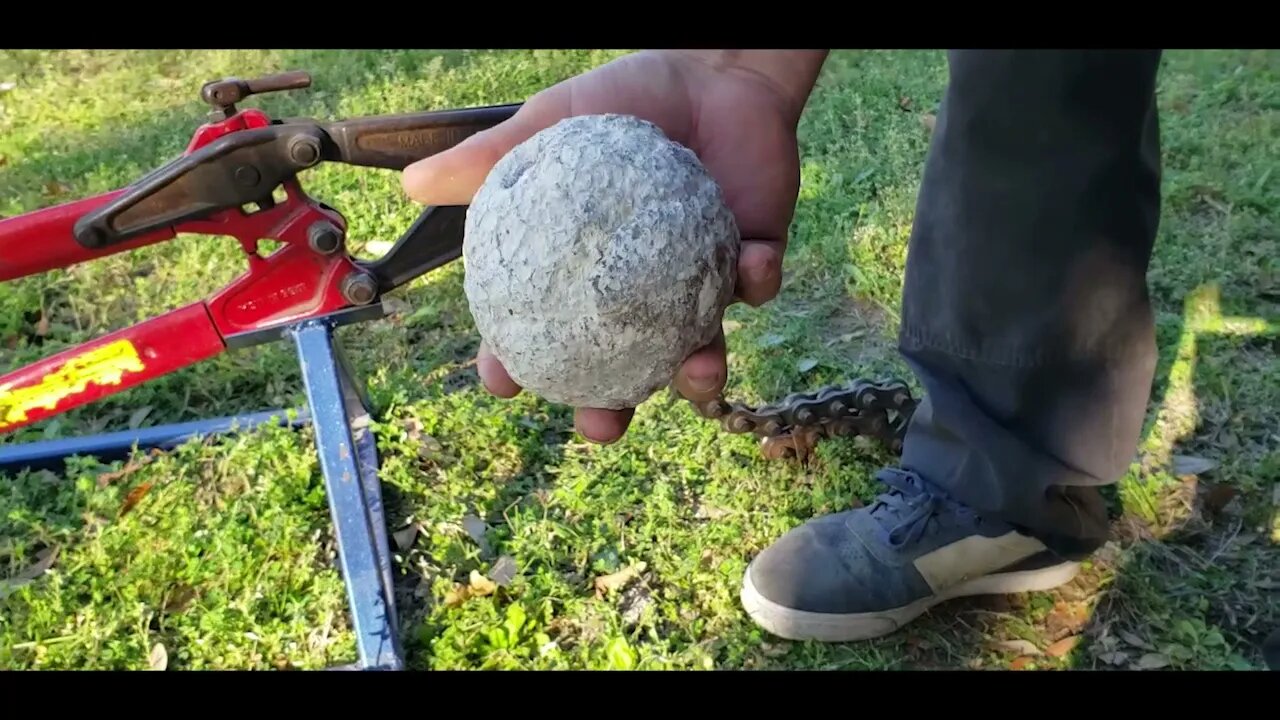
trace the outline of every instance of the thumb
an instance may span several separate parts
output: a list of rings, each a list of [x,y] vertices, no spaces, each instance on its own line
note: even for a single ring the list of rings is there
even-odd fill
[[[533,135],[563,118],[563,114],[555,111],[557,103],[547,101],[554,98],[535,97],[525,104],[509,119],[484,131],[472,135],[451,148],[407,166],[401,177],[403,190],[413,200],[424,205],[468,205],[496,163],[513,148]]]

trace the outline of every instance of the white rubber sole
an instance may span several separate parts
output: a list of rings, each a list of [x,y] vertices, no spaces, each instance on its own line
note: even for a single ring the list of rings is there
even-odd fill
[[[784,607],[763,597],[751,583],[750,570],[746,573],[740,595],[741,602],[748,615],[761,627],[775,636],[794,641],[848,642],[878,638],[896,631],[914,620],[934,606],[945,601],[966,596],[1007,594],[1049,590],[1070,582],[1080,571],[1081,563],[1069,562],[1042,569],[989,575],[958,584],[943,592],[898,608],[871,613],[851,614],[831,614],[802,611]]]

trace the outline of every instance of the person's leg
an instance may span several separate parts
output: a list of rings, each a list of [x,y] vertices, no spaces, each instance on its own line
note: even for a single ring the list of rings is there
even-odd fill
[[[888,633],[943,599],[964,594],[1042,589],[1066,582],[1076,573],[1074,561],[1106,540],[1106,513],[1096,487],[1117,481],[1134,456],[1154,373],[1155,341],[1145,275],[1156,233],[1160,206],[1159,146],[1154,91],[1160,52],[958,51],[949,54],[951,77],[928,156],[908,256],[900,345],[926,391],[906,437],[901,469],[880,473],[892,490],[866,508],[817,519],[791,532],[753,561],[743,586],[743,604],[762,627],[785,637],[848,640]]]

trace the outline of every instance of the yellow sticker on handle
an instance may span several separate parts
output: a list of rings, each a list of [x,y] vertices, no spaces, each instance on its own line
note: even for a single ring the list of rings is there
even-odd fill
[[[0,430],[27,421],[29,412],[39,409],[55,410],[62,401],[86,391],[91,383],[103,386],[120,384],[125,374],[143,372],[145,368],[133,344],[127,340],[118,340],[98,347],[72,358],[53,371],[47,374],[35,385],[13,389],[11,385],[0,386]]]

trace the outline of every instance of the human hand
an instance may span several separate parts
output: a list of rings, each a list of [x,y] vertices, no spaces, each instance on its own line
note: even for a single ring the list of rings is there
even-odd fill
[[[775,297],[781,284],[781,266],[800,181],[796,125],[826,52],[718,51],[714,52],[646,51],[632,54],[554,85],[528,99],[512,118],[445,151],[407,167],[403,176],[403,189],[413,200],[428,205],[468,205],[494,165],[512,148],[542,130],[569,116],[607,113],[628,114],[654,123],[672,139],[692,149],[722,188],[728,206],[734,214],[743,239],[738,268],[737,299],[755,307]],[[721,393],[728,376],[723,334],[688,357],[673,379],[678,393],[691,400],[709,400]],[[613,442],[625,433],[635,409],[619,411],[594,408],[575,408],[575,425],[584,438],[601,443]],[[485,389],[499,397],[512,398],[522,390],[482,343],[476,360]]]

